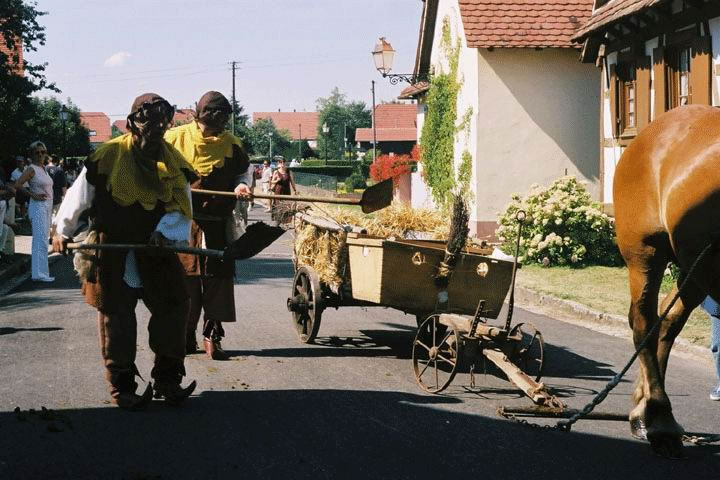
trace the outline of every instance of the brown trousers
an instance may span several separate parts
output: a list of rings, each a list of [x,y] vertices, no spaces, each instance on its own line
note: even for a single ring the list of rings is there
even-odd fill
[[[185,350],[185,321],[187,317],[188,305],[187,301],[171,305],[158,305],[150,298],[143,298],[143,290],[130,288],[123,281],[120,293],[117,291],[118,309],[115,313],[104,313],[98,310],[98,323],[100,344],[106,370],[105,374],[111,393],[134,391],[137,387],[134,377],[139,374],[135,362],[136,355],[137,325],[135,310],[138,301],[141,297],[151,314],[148,325],[149,335],[149,345],[155,356],[154,366],[151,373],[152,378],[160,382],[180,383],[181,379],[185,374],[184,364]]]
[[[204,311],[202,334],[206,337],[218,340],[224,336],[224,330],[221,323],[237,321],[234,300],[234,279],[230,277],[211,277],[193,276],[187,275],[185,281],[186,286],[190,299],[190,305],[187,320],[187,342],[195,342],[194,336],[198,325],[202,310]]]

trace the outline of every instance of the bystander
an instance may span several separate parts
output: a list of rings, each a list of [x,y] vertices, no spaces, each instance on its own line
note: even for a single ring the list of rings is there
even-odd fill
[[[702,303],[702,308],[710,315],[711,323],[711,344],[710,346],[713,357],[713,362],[715,367],[718,385],[710,392],[710,399],[716,401],[720,401],[720,305],[713,298],[708,296]]]

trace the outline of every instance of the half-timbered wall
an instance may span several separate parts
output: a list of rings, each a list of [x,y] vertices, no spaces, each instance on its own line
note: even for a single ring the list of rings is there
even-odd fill
[[[702,104],[720,106],[720,16],[707,21],[708,30],[703,23],[690,25],[674,31],[670,31],[635,46],[608,53],[603,61],[602,98],[602,157],[600,166],[602,181],[602,202],[609,206],[613,202],[612,193],[615,168],[625,148],[645,126],[664,111],[683,104]],[[635,126],[628,128],[627,115],[628,105],[627,93],[631,87],[635,99],[632,104]],[[682,8],[682,2],[675,1],[673,10],[678,13]],[[633,74],[628,76],[628,69],[632,69]]]

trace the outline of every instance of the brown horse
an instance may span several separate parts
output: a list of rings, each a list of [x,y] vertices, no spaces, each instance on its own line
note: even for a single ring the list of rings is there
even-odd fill
[[[618,245],[628,267],[631,298],[629,321],[636,347],[641,343],[658,318],[658,311],[664,311],[696,258],[711,241],[720,237],[720,108],[696,105],[677,108],[661,115],[642,132],[625,151],[618,164],[614,180],[614,199]],[[690,313],[708,294],[720,301],[720,252],[711,249],[691,275],[691,281],[660,326],[659,330],[640,353],[641,370],[633,396],[634,406],[630,414],[631,431],[634,436],[647,439],[655,451],[665,456],[676,457],[682,454],[682,427],[676,422],[664,387],[669,355],[675,338],[683,327]],[[668,262],[675,262],[682,272],[677,285],[663,300],[659,310],[658,298],[661,281]]]

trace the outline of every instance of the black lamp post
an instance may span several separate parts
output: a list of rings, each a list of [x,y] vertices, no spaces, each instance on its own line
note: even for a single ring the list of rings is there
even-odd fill
[[[375,47],[372,53],[376,68],[380,72],[384,78],[389,78],[391,84],[395,85],[402,81],[406,82],[412,85],[420,81],[428,81],[427,75],[421,74],[399,74],[397,73],[391,74],[394,58],[396,52],[390,43],[385,40],[385,37],[380,37],[379,42]]]
[[[66,155],[66,123],[69,115],[65,105],[62,105],[60,112],[60,118],[62,122],[63,130],[62,154],[62,158],[64,159]]]

